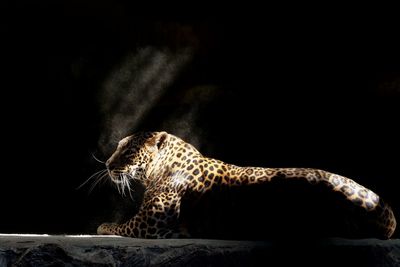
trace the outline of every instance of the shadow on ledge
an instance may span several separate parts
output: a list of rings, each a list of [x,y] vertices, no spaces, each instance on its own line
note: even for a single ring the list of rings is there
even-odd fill
[[[400,240],[359,239],[355,240],[334,238],[315,240],[248,241],[235,241],[196,239],[174,239],[156,240],[136,239],[111,236],[53,236],[31,235],[0,235],[0,266],[187,266],[302,266],[303,263],[307,266],[400,266]]]

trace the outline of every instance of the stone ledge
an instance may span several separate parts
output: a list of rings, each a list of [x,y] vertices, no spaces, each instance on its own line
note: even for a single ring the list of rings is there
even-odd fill
[[[244,241],[213,240],[197,239],[178,239],[156,240],[135,239],[112,236],[82,236],[10,235],[0,235],[0,266],[186,266],[302,266],[301,264],[308,266],[400,266],[400,239],[386,240],[368,239],[354,240],[334,238],[330,239],[314,240]]]

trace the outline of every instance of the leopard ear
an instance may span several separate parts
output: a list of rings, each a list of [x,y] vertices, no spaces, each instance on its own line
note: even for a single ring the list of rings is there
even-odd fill
[[[146,141],[146,147],[152,152],[154,152],[156,150],[160,150],[167,140],[168,134],[167,132],[158,132],[152,137]]]

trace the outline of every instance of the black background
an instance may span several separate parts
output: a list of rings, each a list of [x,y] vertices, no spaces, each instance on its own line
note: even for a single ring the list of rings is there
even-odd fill
[[[2,169],[0,186],[1,232],[90,233],[103,220],[115,219],[117,212],[124,204],[112,187],[98,187],[89,195],[87,187],[76,190],[90,175],[104,167],[91,156],[106,160],[116,140],[100,145],[101,135],[109,126],[105,121],[112,115],[102,112],[104,85],[126,59],[145,48],[177,54],[185,48],[190,48],[191,58],[158,98],[129,130],[165,130],[178,135],[195,144],[203,154],[240,165],[279,167],[308,167],[319,168],[351,177],[372,189],[388,200],[399,213],[400,201],[397,196],[399,153],[400,42],[396,38],[400,24],[396,16],[372,6],[365,8],[324,7],[272,6],[254,8],[257,12],[239,8],[235,11],[192,7],[185,11],[171,8],[156,11],[119,1],[82,1],[33,3],[20,1],[1,5],[2,115]],[[116,96],[122,92],[115,84]]]

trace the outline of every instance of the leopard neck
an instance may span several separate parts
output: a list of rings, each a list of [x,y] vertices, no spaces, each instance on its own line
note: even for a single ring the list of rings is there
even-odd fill
[[[195,148],[191,145],[185,142],[181,139],[170,134],[162,148],[154,155],[153,159],[150,163],[146,175],[150,181],[158,180],[161,177],[165,177],[175,172],[180,171],[186,168],[190,165],[192,161],[198,158],[202,157],[201,153]]]

